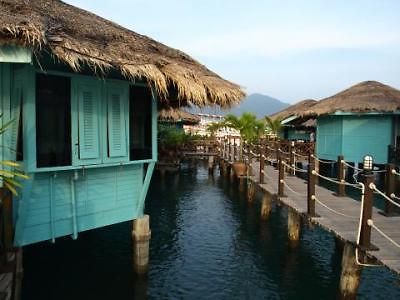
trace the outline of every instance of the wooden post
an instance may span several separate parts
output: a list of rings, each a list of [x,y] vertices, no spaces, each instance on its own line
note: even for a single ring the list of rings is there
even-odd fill
[[[144,215],[144,216],[133,221],[133,229],[132,233],[133,243],[133,257],[134,269],[137,274],[143,274],[147,273],[148,269],[149,257],[149,244],[151,233],[149,226],[149,215]]]
[[[395,201],[391,196],[395,191],[395,174],[393,174],[393,171],[395,171],[395,166],[393,163],[389,163],[386,167],[385,182],[385,191],[386,195],[394,201]],[[390,202],[386,200],[385,203],[385,207],[384,211],[386,216],[392,216],[397,215],[395,212],[395,207],[397,207]]]
[[[314,157],[314,169],[318,174],[320,170],[319,165],[320,167],[320,164],[319,162],[316,158],[315,160],[315,155]],[[319,176],[316,176],[315,179],[315,184],[318,185],[319,183]],[[312,154],[314,155],[316,154]]]
[[[363,182],[365,186],[364,197],[362,212],[361,229],[359,245],[362,250],[376,250],[376,247],[371,244],[371,228],[368,224],[368,220],[372,219],[373,197],[373,191],[370,187],[370,184],[374,182],[374,177],[372,173],[362,173]]]
[[[263,196],[261,210],[261,219],[263,220],[267,220],[269,217],[271,210],[272,201],[271,200],[271,195],[266,192]]]
[[[280,150],[279,152],[280,148],[279,143],[278,141],[275,141],[275,145],[276,159],[277,160],[276,163],[275,169],[279,169],[278,163],[281,155],[280,154]]]
[[[259,178],[259,182],[260,184],[264,184],[265,159],[264,157],[265,149],[265,142],[262,142],[260,146],[259,147],[259,155],[260,163]]]
[[[300,237],[300,223],[301,221],[300,216],[293,208],[289,207],[288,210],[288,231],[289,245],[294,247],[298,245]]]
[[[278,179],[279,179],[278,186],[278,197],[285,197],[284,192],[284,176],[285,172],[284,168],[284,164],[283,164],[281,156],[279,156],[278,163],[279,174]]]
[[[236,149],[237,151],[236,144],[236,139],[234,136],[233,141],[233,160],[231,161],[235,162],[236,160]]]
[[[355,254],[355,248],[350,242],[346,242],[343,249],[341,268],[340,284],[339,293],[339,299],[356,299],[357,291],[360,283],[361,267],[357,264]]]
[[[294,176],[295,174],[295,169],[294,171],[295,163],[294,151],[295,149],[295,142],[293,141],[291,141],[289,147],[289,163],[291,168],[289,170],[289,174],[290,176]]]
[[[337,161],[337,166],[338,164],[337,171],[337,178],[340,183],[341,184],[338,184],[337,196],[341,197],[345,196],[345,183],[344,185],[345,177],[345,171],[344,164],[341,162],[345,160],[344,159],[343,155],[339,155]]]
[[[249,180],[249,182],[247,192],[247,199],[249,203],[253,202],[255,194],[255,188],[256,186],[254,182],[251,182],[250,179],[246,179]]]
[[[313,173],[315,166],[315,160],[311,153],[310,152],[308,158],[309,162],[308,171],[307,193],[307,213],[309,217],[315,217],[317,216],[315,212],[315,181],[316,175],[313,174]]]
[[[239,177],[239,190],[240,192],[244,192],[245,188],[245,178],[246,177],[243,176]]]
[[[209,174],[213,174],[214,172],[214,156],[210,155],[208,161],[208,168]]]

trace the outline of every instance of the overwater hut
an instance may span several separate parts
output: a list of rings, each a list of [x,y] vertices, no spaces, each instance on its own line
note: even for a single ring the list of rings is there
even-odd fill
[[[172,125],[176,128],[181,129],[183,130],[183,126],[186,125],[195,125],[199,123],[200,121],[200,117],[194,114],[192,114],[181,109],[174,108],[172,107],[167,107],[169,108],[164,108],[159,111],[158,116],[158,122],[164,125],[168,125],[168,126]]]
[[[306,99],[292,105],[276,113],[271,115],[272,119],[280,119],[283,129],[281,133],[280,132],[280,137],[286,140],[298,140],[309,141],[312,134],[315,134],[316,125],[315,118],[311,117],[302,117],[302,114],[316,103],[318,101],[311,99]]]
[[[400,141],[399,134],[400,91],[387,85],[374,81],[366,81],[357,84],[335,95],[321,100],[306,111],[300,117],[313,117],[317,118],[316,150],[319,157],[325,159],[336,160],[338,155],[344,155],[345,160],[353,162],[361,162],[365,154],[369,154],[373,156],[375,164],[384,164],[388,162],[388,146],[399,146]]]
[[[240,87],[223,79],[181,51],[173,49],[86,11],[56,0],[0,0],[0,100],[3,123],[14,119],[12,129],[2,136],[2,144],[8,148],[1,148],[2,159],[18,159],[31,178],[24,183],[18,200],[14,201],[15,245],[20,246],[68,235],[75,237],[82,231],[141,217],[143,213],[144,201],[157,157],[157,104],[176,107],[188,104],[201,106],[206,105],[228,106],[241,100],[244,94]]]

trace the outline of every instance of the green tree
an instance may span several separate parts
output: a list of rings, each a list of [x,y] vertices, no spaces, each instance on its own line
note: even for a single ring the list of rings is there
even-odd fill
[[[262,120],[258,120],[254,114],[248,112],[244,112],[240,117],[230,114],[225,117],[224,124],[227,127],[233,128],[239,131],[241,138],[246,142],[250,143],[255,142],[264,134],[265,128],[265,124]]]
[[[266,126],[266,131],[271,135],[277,138],[278,138],[279,134],[282,130],[282,126],[281,121],[279,118],[273,119],[271,117],[265,116]]]

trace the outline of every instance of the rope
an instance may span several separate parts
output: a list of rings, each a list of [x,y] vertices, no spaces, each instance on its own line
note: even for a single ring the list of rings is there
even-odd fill
[[[284,180],[282,180],[283,184],[292,192],[298,195],[306,197],[308,196],[304,194],[302,194],[296,191],[288,185],[288,183]]]
[[[308,157],[309,156],[298,154],[294,151],[293,152],[293,153],[295,156],[302,157],[307,159]]]
[[[283,161],[282,162],[283,164],[289,168],[299,172],[307,173],[308,171],[304,169],[298,168],[294,166],[292,166]]]
[[[395,169],[392,169],[392,174],[399,176],[400,176],[400,172],[399,174]]]
[[[369,186],[370,189],[374,190],[383,197],[394,205],[400,208],[400,204],[394,201],[384,193],[378,189],[374,183],[371,183]],[[392,197],[392,195],[395,195],[393,194],[389,195]]]
[[[278,151],[286,155],[290,155],[290,152],[286,152],[282,150],[279,148]]]
[[[345,161],[343,160],[341,160],[341,163],[348,167],[358,171],[362,171],[363,170],[359,168],[351,165]]]
[[[356,188],[361,189],[360,186],[359,188],[360,183],[356,183],[354,184],[344,181],[340,182],[332,178],[328,177],[326,177],[320,174],[314,170],[312,172],[313,175],[316,175],[324,179],[333,183],[340,184],[342,184]]]
[[[367,222],[367,224],[373,228],[384,237],[388,240],[394,245],[399,248],[400,248],[400,244],[399,244],[387,235],[375,225],[372,219],[369,219]]]
[[[316,160],[321,163],[328,164],[334,164],[337,162],[335,161],[328,161],[322,160],[318,158],[314,155],[312,154],[311,156]]]
[[[345,217],[353,219],[357,219],[357,217],[348,215],[337,211],[336,210],[331,208],[322,202],[314,195],[313,194],[312,199],[313,199],[321,205],[334,213]]]

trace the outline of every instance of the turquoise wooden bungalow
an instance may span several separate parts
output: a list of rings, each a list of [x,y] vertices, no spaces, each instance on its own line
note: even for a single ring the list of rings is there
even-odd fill
[[[298,102],[270,116],[273,119],[277,119],[281,120],[282,130],[279,134],[281,139],[290,140],[298,140],[309,141],[312,134],[315,134],[315,119],[308,117],[304,118],[300,115],[307,110],[314,105],[318,101],[311,99],[307,99]]]
[[[56,0],[1,0],[0,6],[0,101],[3,123],[14,119],[12,129],[1,136],[2,144],[7,146],[1,148],[2,159],[15,159],[21,162],[30,179],[25,181],[18,197],[14,201],[15,245],[20,246],[68,235],[76,238],[79,232],[141,217],[144,210],[144,203],[157,156],[157,102],[166,106],[193,105],[228,105],[238,102],[244,95],[239,87],[221,78],[185,54],[88,12]]]
[[[399,147],[399,124],[400,102],[400,91],[391,87],[375,81],[366,81],[355,85],[335,95],[319,101],[318,103],[309,108],[309,110],[303,113],[303,116],[312,116],[317,118],[316,150],[319,157],[323,159],[336,160],[338,155],[343,155],[346,161],[355,162],[362,162],[364,155],[368,154],[372,155],[376,164],[384,164],[388,162],[388,146]]]

